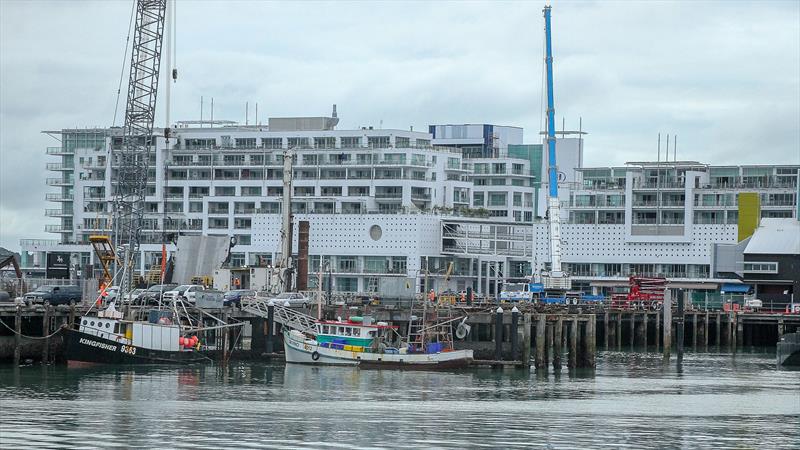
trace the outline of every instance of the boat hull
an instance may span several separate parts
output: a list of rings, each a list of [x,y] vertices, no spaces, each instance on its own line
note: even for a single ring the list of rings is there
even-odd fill
[[[130,345],[126,345],[90,334],[68,329],[65,332],[65,356],[69,366],[76,366],[98,364],[182,364],[209,361],[207,357],[195,351],[166,351],[149,349]]]
[[[332,365],[355,366],[372,369],[389,368],[418,369],[435,370],[468,367],[473,361],[473,350],[458,350],[428,354],[386,354],[348,351],[319,346],[315,341],[298,339],[287,332],[284,336],[284,344],[287,363],[293,363],[319,365]]]

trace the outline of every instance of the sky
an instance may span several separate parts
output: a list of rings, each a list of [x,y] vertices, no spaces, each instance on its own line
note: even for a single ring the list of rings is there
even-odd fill
[[[488,123],[524,127],[526,142],[537,142],[543,114],[543,22],[541,1],[454,1],[368,2],[179,0],[177,4],[175,56],[179,77],[171,92],[171,120],[200,119],[200,96],[205,98],[207,119],[209,99],[215,98],[215,118],[244,122],[246,101],[253,121],[255,102],[262,122],[266,117],[327,115],[336,102],[343,129],[365,126],[423,130],[433,123]],[[556,120],[575,130],[580,120],[586,132],[584,166],[606,166],[656,158],[658,133],[678,136],[677,158],[713,164],[800,164],[800,1],[558,1],[552,2]],[[90,1],[0,0],[0,246],[18,251],[20,238],[58,238],[45,231],[44,209],[59,206],[45,200],[45,178],[57,176],[44,166],[59,159],[45,154],[46,147],[61,145],[41,130],[119,125],[123,112],[114,114],[131,12],[132,0]],[[165,92],[162,81],[156,126],[164,126]],[[119,108],[124,108],[125,84]]]

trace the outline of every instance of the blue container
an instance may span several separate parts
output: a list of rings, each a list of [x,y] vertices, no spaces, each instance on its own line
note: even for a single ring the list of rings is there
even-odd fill
[[[333,343],[338,344],[346,344],[346,339],[342,338],[334,338],[332,341]]]
[[[442,351],[443,345],[444,344],[437,342],[434,343],[428,343],[427,346],[426,350],[428,354],[438,353]]]

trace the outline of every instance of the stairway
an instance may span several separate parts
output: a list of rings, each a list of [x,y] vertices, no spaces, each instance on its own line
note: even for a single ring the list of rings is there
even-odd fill
[[[282,305],[274,304],[274,321],[286,327],[311,335],[316,335],[317,331],[316,326],[316,318]],[[242,299],[241,306],[241,310],[263,318],[268,318],[268,310],[269,304],[272,299],[266,298],[261,299]]]

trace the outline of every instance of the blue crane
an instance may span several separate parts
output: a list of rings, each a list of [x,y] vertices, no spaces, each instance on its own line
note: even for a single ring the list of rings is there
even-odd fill
[[[545,6],[544,11],[546,43],[546,58],[547,124],[548,170],[548,209],[550,240],[550,257],[551,265],[549,273],[542,272],[541,277],[545,290],[557,290],[564,291],[571,288],[571,281],[568,275],[563,272],[561,259],[562,253],[561,249],[560,206],[558,195],[558,172],[556,156],[556,140],[555,135],[553,81],[553,64],[551,30],[551,6]]]

